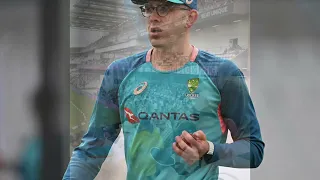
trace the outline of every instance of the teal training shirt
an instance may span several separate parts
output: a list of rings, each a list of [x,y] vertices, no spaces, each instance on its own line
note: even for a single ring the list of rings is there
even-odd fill
[[[81,180],[94,179],[119,133],[122,126],[124,135],[125,151],[125,157],[127,165],[127,180],[149,180],[169,178],[173,180],[218,179],[218,166],[241,168],[254,168],[259,166],[263,157],[264,144],[261,137],[260,129],[252,102],[242,73],[232,61],[222,59],[194,47],[190,62],[177,70],[164,72],[154,68],[149,60],[153,49],[113,62],[106,71],[91,118],[88,131],[84,136],[80,145],[74,151],[64,178]],[[172,145],[175,140],[175,136],[179,136],[185,130],[191,133],[201,130],[206,134],[208,140],[214,143],[215,147],[214,155],[206,155],[200,160],[192,165],[188,165],[182,158],[173,151]],[[235,143],[226,144],[227,132],[228,128]]]

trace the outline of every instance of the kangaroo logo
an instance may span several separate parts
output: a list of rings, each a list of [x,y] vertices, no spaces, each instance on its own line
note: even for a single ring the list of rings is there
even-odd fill
[[[129,108],[124,108],[125,115],[129,122],[133,124],[136,123],[141,122],[139,120],[133,113]]]

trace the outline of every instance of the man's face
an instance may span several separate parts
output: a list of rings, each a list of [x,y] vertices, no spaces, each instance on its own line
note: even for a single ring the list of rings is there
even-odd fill
[[[187,6],[170,3],[165,1],[161,1],[151,0],[145,7],[156,7],[160,6],[158,9],[159,15],[156,9],[154,9],[150,16],[151,17],[146,17],[147,21],[147,29],[149,34],[149,38],[152,46],[157,47],[162,47],[170,43],[174,42],[178,39],[185,36],[184,35],[187,29],[186,26],[189,11]],[[168,11],[167,15],[161,17],[161,13],[166,11],[161,9],[167,9]]]

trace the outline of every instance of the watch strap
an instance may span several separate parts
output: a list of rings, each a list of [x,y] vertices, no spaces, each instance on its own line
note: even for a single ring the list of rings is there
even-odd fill
[[[212,155],[213,155],[214,151],[214,145],[211,141],[207,141],[209,145],[209,152],[208,150],[207,154]]]

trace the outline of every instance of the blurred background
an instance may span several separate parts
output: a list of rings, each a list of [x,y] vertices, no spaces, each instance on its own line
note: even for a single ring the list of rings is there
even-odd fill
[[[15,3],[7,1],[0,1],[0,56],[0,96],[0,179],[21,179],[21,177],[14,169],[21,161],[23,153],[28,145],[33,139],[39,135],[39,126],[36,120],[37,117],[33,107],[35,92],[39,86],[41,74],[39,62],[41,58],[39,55],[40,50],[39,45],[40,38],[38,35],[41,30],[39,7],[35,1],[24,2],[20,1]],[[6,163],[6,168],[3,167]]]
[[[105,70],[111,62],[151,48],[145,26],[145,21],[136,5],[131,4],[131,0],[54,0],[46,1],[34,0],[1,0],[0,6],[0,179],[61,179],[73,149],[80,143],[80,139],[87,129],[93,106]],[[256,1],[244,0],[198,0],[200,17],[191,32],[191,43],[204,51],[233,60],[244,73],[258,116],[264,141],[266,145],[264,161],[257,170],[222,168],[220,178],[225,180],[270,179],[316,179],[319,160],[317,138],[319,134],[318,126],[319,122],[318,109],[320,105],[320,69],[319,50],[320,45],[319,1],[315,0],[260,0]],[[96,179],[124,180],[126,175],[126,167],[123,148],[123,137],[121,132]],[[228,142],[233,142],[229,137]]]

